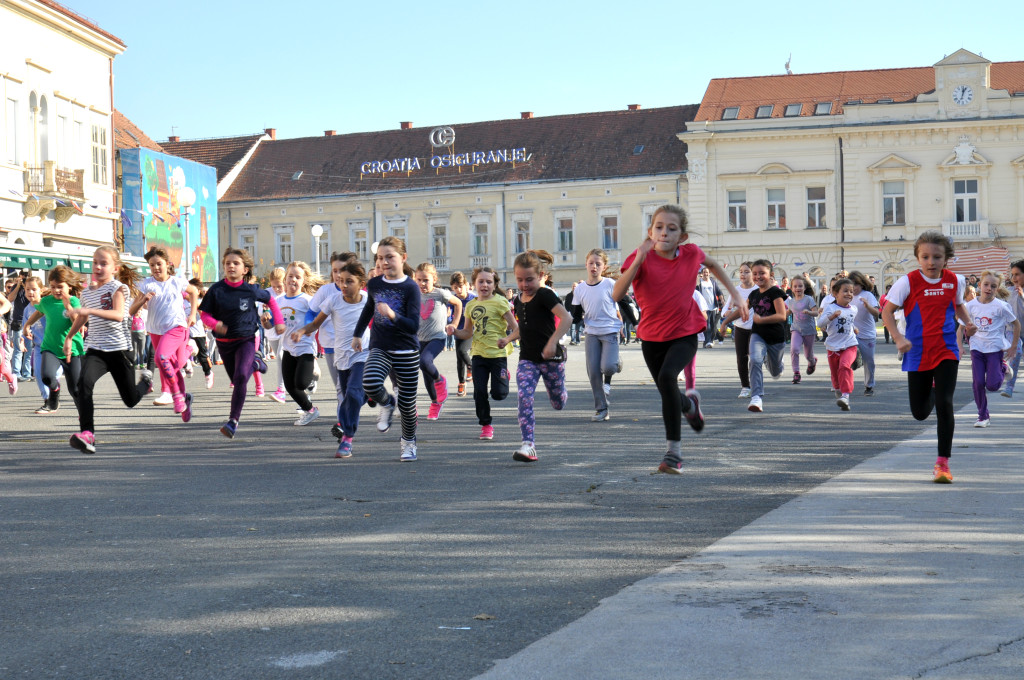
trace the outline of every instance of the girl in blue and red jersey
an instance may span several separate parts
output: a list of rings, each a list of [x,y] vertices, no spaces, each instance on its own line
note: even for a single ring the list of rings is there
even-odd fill
[[[884,323],[903,356],[902,369],[907,372],[909,397],[912,414],[918,421],[927,419],[934,407],[937,420],[938,455],[934,468],[934,482],[951,483],[953,479],[949,467],[955,423],[953,401],[960,355],[956,334],[957,317],[964,323],[966,337],[971,336],[978,330],[965,307],[963,296],[965,284],[962,277],[944,268],[954,251],[951,239],[936,231],[927,231],[920,235],[913,249],[920,269],[900,278],[889,291],[882,315]],[[906,334],[900,332],[893,314],[900,309],[905,312]]]

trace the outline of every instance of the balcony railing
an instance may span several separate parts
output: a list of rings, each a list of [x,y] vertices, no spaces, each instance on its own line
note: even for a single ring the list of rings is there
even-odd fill
[[[55,161],[44,161],[44,165],[40,167],[26,167],[24,174],[24,185],[26,193],[69,198],[84,200],[84,169],[68,169],[58,168]]]
[[[954,239],[987,239],[992,237],[989,225],[989,220],[982,220],[967,222],[943,221],[942,226],[943,234]]]
[[[490,255],[474,255],[470,257],[472,269],[473,268],[490,266],[490,262],[491,258]]]
[[[437,271],[448,271],[450,267],[449,262],[449,257],[444,257],[435,256],[430,258],[431,263]]]

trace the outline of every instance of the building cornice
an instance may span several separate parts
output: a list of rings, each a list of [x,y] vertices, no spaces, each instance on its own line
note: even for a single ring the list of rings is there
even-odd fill
[[[69,36],[99,51],[112,58],[124,52],[126,45],[118,38],[94,25],[58,3],[45,0],[1,0],[0,4],[20,14],[45,25],[60,34]]]

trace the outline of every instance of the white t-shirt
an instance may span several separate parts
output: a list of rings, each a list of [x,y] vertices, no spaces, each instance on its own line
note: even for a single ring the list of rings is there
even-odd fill
[[[857,311],[855,322],[855,329],[858,339],[877,339],[876,319],[868,310],[865,304],[866,302],[877,309],[879,302],[870,291],[863,290],[860,294],[854,297],[851,304]]]
[[[360,316],[363,310],[367,296],[366,291],[360,291],[360,300],[354,304],[346,302],[343,295],[340,291],[334,295],[325,295],[321,305],[313,311],[327,315],[335,337],[334,352],[334,360],[336,368],[341,371],[350,369],[353,364],[367,361],[370,332],[368,327],[361,336],[363,351],[355,352],[350,345]]]
[[[856,309],[852,304],[848,307],[843,307],[833,302],[823,304],[822,311],[817,320],[818,327],[826,331],[827,335],[825,342],[826,349],[834,352],[858,345],[855,327]],[[828,320],[831,315],[837,311],[841,314],[834,319]]]
[[[314,314],[318,314],[323,311],[328,301],[336,295],[342,295],[336,284],[332,283],[327,283],[319,288],[313,295],[310,305],[310,309]],[[332,323],[325,322],[320,328],[317,335],[320,345],[327,351],[333,352],[335,347],[335,340],[334,327]]]
[[[290,297],[285,294],[280,295],[275,298],[286,328],[282,338],[281,349],[293,356],[316,353],[316,345],[313,335],[305,336],[297,343],[291,340],[291,333],[307,324],[307,314],[310,310],[310,303],[312,296],[304,293],[300,293],[294,297]]]
[[[612,291],[615,283],[613,279],[602,277],[598,283],[591,285],[585,281],[573,288],[573,304],[581,306],[584,311],[584,323],[587,334],[597,335],[618,334],[622,324],[618,317],[618,306],[612,297]]]
[[[743,321],[741,317],[736,318],[733,323],[734,327],[752,330],[753,316],[752,314],[748,316],[747,321]],[[758,289],[758,286],[745,287],[737,285],[737,289],[742,299],[747,300],[751,292]],[[735,306],[731,294],[727,299],[724,307],[727,313],[732,312]]]
[[[978,297],[966,303],[966,308],[978,330],[969,340],[971,350],[983,353],[988,353],[1006,350],[1010,347],[1012,336],[1008,339],[1006,333],[1007,326],[1012,325],[1015,317],[1009,304],[999,299],[994,299],[988,303],[982,303]]]
[[[149,300],[147,305],[148,315],[146,322],[147,331],[151,334],[163,335],[172,329],[179,326],[187,328],[187,316],[182,303],[183,295],[189,284],[185,278],[178,276],[173,276],[162,282],[158,282],[152,277],[145,278],[138,287],[141,294],[153,293],[154,297]]]
[[[901,308],[910,292],[910,284],[908,276],[901,276],[890,289],[886,296],[886,300]],[[963,297],[965,286],[965,280],[962,275],[956,274],[958,283],[957,288],[955,305],[963,304],[964,301]],[[924,276],[922,272],[922,276],[927,283],[936,284],[941,281],[941,277],[934,279]]]

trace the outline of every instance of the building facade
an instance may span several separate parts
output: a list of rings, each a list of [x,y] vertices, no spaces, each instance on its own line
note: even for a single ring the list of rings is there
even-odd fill
[[[997,245],[1016,258],[1024,256],[1024,62],[995,63],[961,49],[930,67],[712,80],[697,115],[679,137],[688,144],[688,208],[696,229],[705,229],[708,248],[733,272],[743,260],[765,257],[778,264],[777,278],[807,271],[818,281],[826,281],[839,269],[858,269],[887,284],[915,266],[911,245],[924,230],[940,230],[952,237],[959,251]]]
[[[62,261],[81,271],[91,271],[92,253],[97,245],[115,243],[118,224],[113,149],[113,59],[125,50],[124,42],[57,3],[46,0],[3,0],[0,4],[0,168],[0,265],[6,269],[47,269]]]

